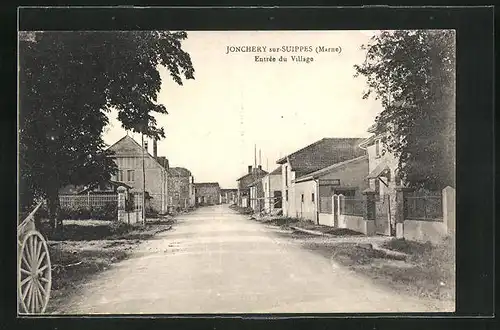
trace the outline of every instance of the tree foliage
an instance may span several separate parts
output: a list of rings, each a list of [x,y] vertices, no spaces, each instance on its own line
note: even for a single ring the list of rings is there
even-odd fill
[[[189,54],[182,49],[181,42],[188,37],[185,32],[148,31],[144,32],[41,32],[21,34],[19,44],[19,122],[20,196],[21,206],[28,206],[36,195],[48,199],[49,207],[55,210],[58,206],[58,189],[68,184],[90,184],[110,177],[117,168],[111,159],[102,138],[103,129],[108,123],[107,111],[116,109],[123,128],[144,134],[157,139],[165,136],[164,129],[157,126],[153,113],[167,113],[165,106],[156,102],[161,86],[161,79],[158,69],[160,65],[166,67],[174,80],[181,86],[184,79],[194,79],[194,71]]]
[[[382,140],[386,150],[394,154],[399,160],[398,171],[402,179],[410,186],[417,188],[440,189],[447,185],[455,186],[455,35],[453,30],[420,30],[410,31],[401,30],[397,31],[383,31],[373,36],[368,45],[363,45],[362,49],[366,50],[366,58],[363,64],[355,65],[356,76],[365,76],[368,87],[362,98],[367,98],[372,94],[381,101],[384,109],[375,119],[375,134],[385,134]]]

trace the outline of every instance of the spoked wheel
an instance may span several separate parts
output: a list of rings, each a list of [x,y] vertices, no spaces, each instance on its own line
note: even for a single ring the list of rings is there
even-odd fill
[[[51,266],[48,248],[45,240],[39,232],[35,231],[28,231],[21,244],[18,259],[18,298],[21,309],[20,313],[39,314],[44,312],[47,306],[49,300],[51,287]]]

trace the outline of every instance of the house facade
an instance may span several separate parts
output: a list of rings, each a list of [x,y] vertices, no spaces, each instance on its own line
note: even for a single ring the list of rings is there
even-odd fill
[[[237,179],[237,202],[238,206],[243,207],[250,207],[250,197],[251,199],[250,192],[250,186],[258,180],[268,174],[266,171],[262,170],[261,164],[255,168],[250,165],[249,164],[247,174]]]
[[[280,166],[262,178],[263,193],[264,201],[264,210],[266,213],[270,213],[276,210],[281,210],[282,206],[282,170]]]
[[[337,226],[339,225],[332,216],[333,198],[334,195],[342,195],[347,199],[361,201],[363,198],[363,191],[368,188],[368,182],[366,179],[368,172],[368,156],[364,155],[338,163],[332,165],[306,175],[300,177],[295,180],[295,205],[297,205],[297,217],[327,225]]]
[[[376,233],[386,235],[395,235],[396,227],[395,222],[396,188],[402,185],[401,181],[397,172],[398,160],[395,156],[384,148],[382,140],[387,133],[375,134],[375,124],[367,130],[373,134],[359,145],[367,151],[369,163],[369,174],[366,176],[369,183],[369,188],[375,192],[376,200]]]
[[[168,165],[161,164],[162,160],[157,157],[156,152],[156,148],[154,145],[154,155],[150,154],[147,149],[147,144],[143,147],[130,136],[127,135],[108,148],[114,152],[113,158],[118,168],[118,172],[112,176],[111,180],[126,184],[135,190],[142,191],[143,187],[143,153],[144,155],[144,163],[145,189],[150,198],[150,204],[151,208],[160,213],[166,213],[168,204]]]
[[[319,193],[319,186],[317,182],[297,185],[297,179],[335,164],[366,155],[366,151],[358,146],[364,139],[360,138],[324,138],[289,155],[278,160],[277,164],[281,164],[282,180],[283,215],[293,217],[303,217],[316,222],[319,218],[317,210],[318,197]]]
[[[169,194],[168,207],[172,209],[184,209],[194,205],[194,195],[193,182],[194,180],[190,171],[185,168],[179,167],[168,167],[168,188]]]
[[[218,183],[195,183],[194,186],[195,187],[196,205],[202,206],[205,205],[217,205],[221,203],[221,191],[220,187]]]

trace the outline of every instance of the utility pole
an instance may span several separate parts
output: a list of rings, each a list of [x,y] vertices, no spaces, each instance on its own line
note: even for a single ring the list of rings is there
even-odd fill
[[[142,221],[143,227],[145,224],[145,219],[146,215],[145,208],[145,199],[146,201],[145,194],[145,177],[146,179],[145,172],[145,151],[144,138],[144,134],[145,133],[141,132],[142,152],[142,172],[143,176],[142,203]]]

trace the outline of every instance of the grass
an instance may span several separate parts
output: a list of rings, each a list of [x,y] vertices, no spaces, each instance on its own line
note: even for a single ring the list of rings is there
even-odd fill
[[[109,244],[109,241],[102,240],[100,241],[94,241],[50,242],[49,250],[52,266],[52,285],[51,296],[47,310],[49,313],[57,310],[60,306],[64,306],[67,299],[74,294],[76,294],[81,283],[90,277],[107,269],[114,263],[124,259],[128,256],[129,252],[139,241],[127,240],[118,242],[114,241],[115,244]]]
[[[297,220],[294,224],[295,227],[297,227],[308,230],[312,230],[331,235],[336,236],[360,236],[364,234],[358,232],[345,228],[336,228],[329,226],[319,225],[311,221],[303,220]]]
[[[250,207],[241,207],[237,205],[233,204],[234,205],[230,205],[229,208],[236,211],[241,214],[249,215],[254,213],[253,209]]]
[[[79,286],[90,277],[108,269],[111,265],[128,257],[132,249],[143,240],[148,239],[160,232],[170,229],[174,221],[170,220],[156,219],[151,222],[147,222],[146,226],[130,225],[113,221],[85,220],[72,221],[65,220],[62,232],[51,236],[48,226],[42,222],[41,230],[49,240],[49,250],[52,267],[52,291],[47,312],[54,312],[64,305],[67,299],[78,291]]]
[[[381,246],[385,249],[406,254],[408,256],[402,260],[398,256],[379,249],[372,249],[364,245],[353,243],[340,243],[330,240],[321,243],[313,242],[304,242],[304,247],[317,252],[336,261],[340,264],[392,288],[425,298],[454,301],[455,295],[455,271],[454,242],[450,239],[444,240],[441,244],[435,245],[395,239],[389,241]]]

